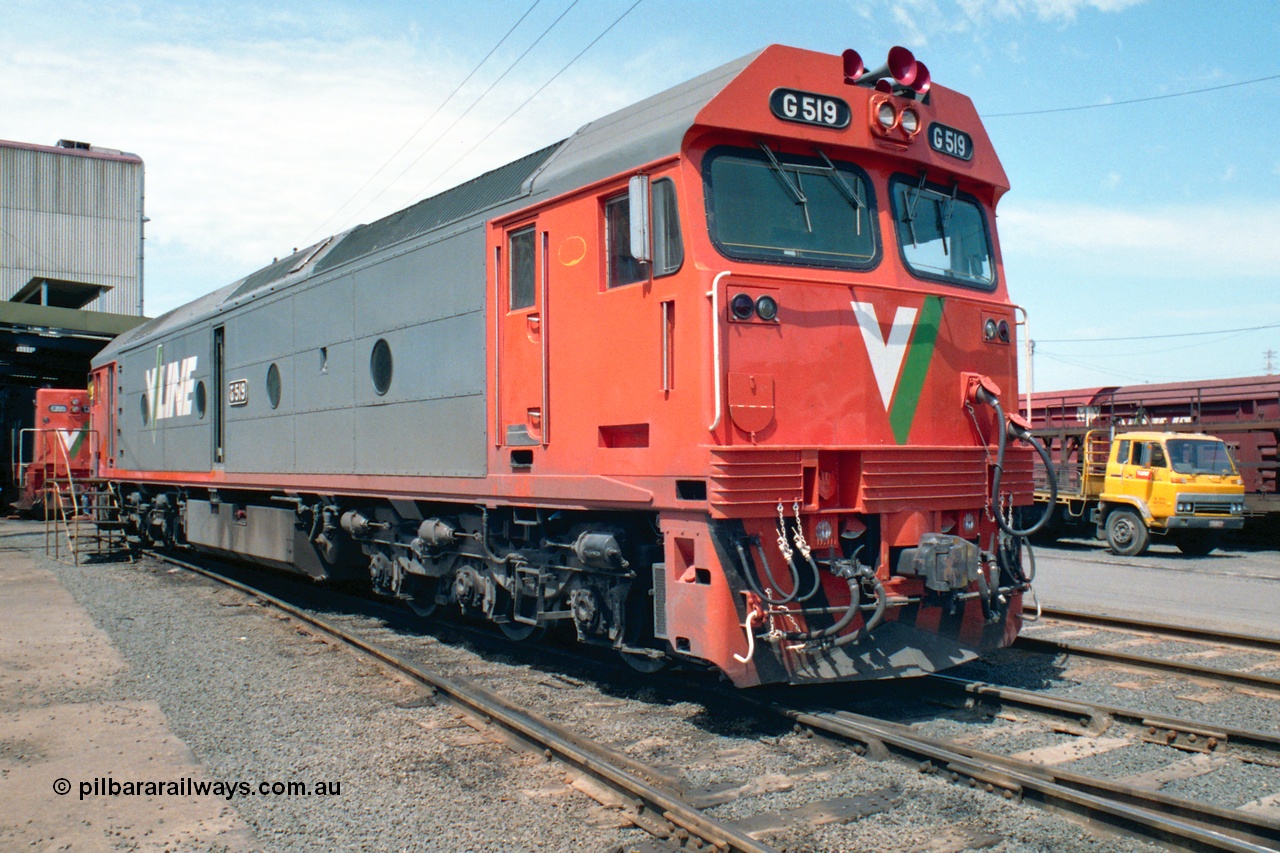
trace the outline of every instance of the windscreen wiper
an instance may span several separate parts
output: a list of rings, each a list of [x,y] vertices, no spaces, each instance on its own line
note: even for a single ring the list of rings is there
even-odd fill
[[[949,255],[948,245],[947,228],[954,210],[958,189],[958,181],[953,184],[953,186],[950,197],[947,201],[943,212],[940,216],[940,227],[942,242],[942,247],[944,256]]]
[[[918,248],[918,241],[915,226],[915,211],[916,205],[925,186],[928,174],[922,170],[919,185],[908,192],[906,202],[905,219],[910,232],[913,248]]]
[[[861,236],[861,212],[867,208],[864,201],[856,195],[832,162],[819,147],[814,149],[826,165],[826,173],[844,196],[855,208],[855,222],[856,234]]]
[[[813,231],[808,208],[807,199],[800,186],[792,182],[790,178],[771,150],[765,142],[761,141],[757,143],[765,153],[769,160],[773,171],[785,185],[795,199],[797,203],[801,205],[805,216],[806,228],[809,233]],[[797,172],[797,181],[799,181],[799,176]]]

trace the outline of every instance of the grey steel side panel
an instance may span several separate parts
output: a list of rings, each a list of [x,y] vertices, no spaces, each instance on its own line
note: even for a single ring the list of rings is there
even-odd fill
[[[248,505],[238,508],[245,514],[242,519],[236,520],[236,507],[230,504],[213,504],[207,501],[187,500],[185,533],[189,542],[253,557],[257,557],[284,563],[292,563],[293,557],[295,514],[293,510]]]
[[[293,301],[289,298],[262,301],[237,314],[234,319],[235,335],[228,334],[226,358],[228,371],[233,373],[235,368],[261,362],[268,362],[294,353],[294,332]]]
[[[295,455],[300,461],[298,468],[306,473],[325,474],[356,474],[355,459],[356,438],[355,427],[356,412],[352,407],[339,409],[301,413],[295,417],[295,436],[299,438]]]
[[[248,392],[246,405],[227,407],[225,469],[230,474],[368,474],[430,476],[483,476],[487,471],[484,229],[478,225],[446,238],[317,284],[298,283],[226,315],[226,383],[244,380]],[[393,362],[392,385],[380,396],[373,387],[370,361],[373,345],[381,338],[390,346]],[[271,408],[267,392],[267,373],[274,363],[281,374],[280,406]]]
[[[354,298],[356,336],[362,336],[415,325],[484,309],[486,269],[483,227],[472,227],[466,231],[433,244],[357,271]]]
[[[476,396],[432,401],[413,401],[390,406],[363,407],[356,410],[356,466],[360,473],[391,474],[412,474],[467,477],[482,476],[486,468],[485,400]]]
[[[354,274],[347,274],[315,286],[299,288],[294,297],[293,321],[294,325],[294,340],[300,350],[310,347],[317,349],[352,340],[355,307],[353,296]]]

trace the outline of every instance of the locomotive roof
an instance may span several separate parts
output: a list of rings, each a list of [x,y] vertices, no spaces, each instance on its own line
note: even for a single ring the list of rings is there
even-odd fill
[[[581,127],[574,135],[376,221],[353,228],[277,260],[243,278],[146,323],[113,341],[93,362],[106,361],[122,350],[221,312],[242,302],[278,289],[274,286],[301,281],[438,229],[479,215],[550,197],[679,152],[682,140],[700,110],[763,51],[757,51]]]

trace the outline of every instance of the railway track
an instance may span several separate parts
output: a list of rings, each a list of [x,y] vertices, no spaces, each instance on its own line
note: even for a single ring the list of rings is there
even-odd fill
[[[1118,638],[1104,634],[1102,643],[1078,641],[1074,638],[1048,638],[1022,633],[1013,647],[1034,652],[1067,654],[1249,687],[1255,689],[1280,692],[1280,677],[1263,673],[1218,667],[1189,662],[1184,652],[1180,660],[1169,656],[1140,654],[1113,647],[1115,642],[1179,640],[1201,645],[1203,653],[1213,654],[1217,651],[1255,653],[1251,666],[1271,666],[1280,671],[1280,640],[1238,633],[1177,626],[1168,626],[1146,621],[1062,610],[1041,608],[1041,620],[1032,633],[1050,633],[1060,628],[1071,626],[1122,635]]]
[[[681,797],[681,793],[661,772],[580,736],[465,679],[438,675],[307,611],[249,585],[168,554],[152,553],[153,558],[231,587],[302,622],[351,647],[427,687],[485,724],[497,725],[521,741],[542,752],[548,760],[554,758],[583,773],[630,801],[627,820],[659,839],[683,843],[689,839],[698,839],[694,847],[708,846],[717,850],[745,853],[776,853],[775,848],[759,841],[726,822],[715,819]]]
[[[1038,764],[947,739],[927,736],[913,726],[840,708],[806,707],[778,699],[787,691],[769,691],[765,700],[735,692],[734,697],[762,714],[780,716],[803,728],[853,746],[858,755],[894,753],[915,763],[920,769],[1001,796],[1171,846],[1191,850],[1280,851],[1280,823],[1268,817],[1161,794],[1124,783]],[[218,573],[168,555],[157,555],[160,559],[237,588],[351,646],[433,689],[474,717],[499,726],[533,748],[591,777],[630,803],[627,819],[664,843],[689,840],[721,850],[772,850],[731,822],[717,820],[704,811],[715,799],[689,792],[681,781],[515,706],[472,682],[440,676],[287,602]],[[948,676],[935,676],[927,681],[931,690],[961,694],[976,701],[1014,705],[1080,722],[1094,733],[1117,720],[1147,734],[1133,740],[1224,756],[1235,750],[1250,750],[1280,764],[1280,735],[1232,728],[1112,706],[1065,699]]]
[[[814,730],[860,743],[867,750],[888,750],[919,762],[921,772],[947,774],[950,779],[1012,799],[1016,798],[1185,849],[1263,853],[1280,849],[1280,822],[1242,812],[1169,796],[1100,778],[1057,769],[939,739],[920,736],[910,726],[840,710],[810,710],[774,703],[770,709]]]

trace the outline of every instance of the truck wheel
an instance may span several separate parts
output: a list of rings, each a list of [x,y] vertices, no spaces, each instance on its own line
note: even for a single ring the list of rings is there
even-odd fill
[[[1149,543],[1149,532],[1141,517],[1132,509],[1116,509],[1108,516],[1106,524],[1106,538],[1110,551],[1121,556],[1138,556],[1146,550]]]
[[[1219,538],[1215,533],[1199,531],[1189,531],[1181,534],[1176,542],[1177,546],[1182,553],[1191,556],[1207,556],[1219,546]]]

